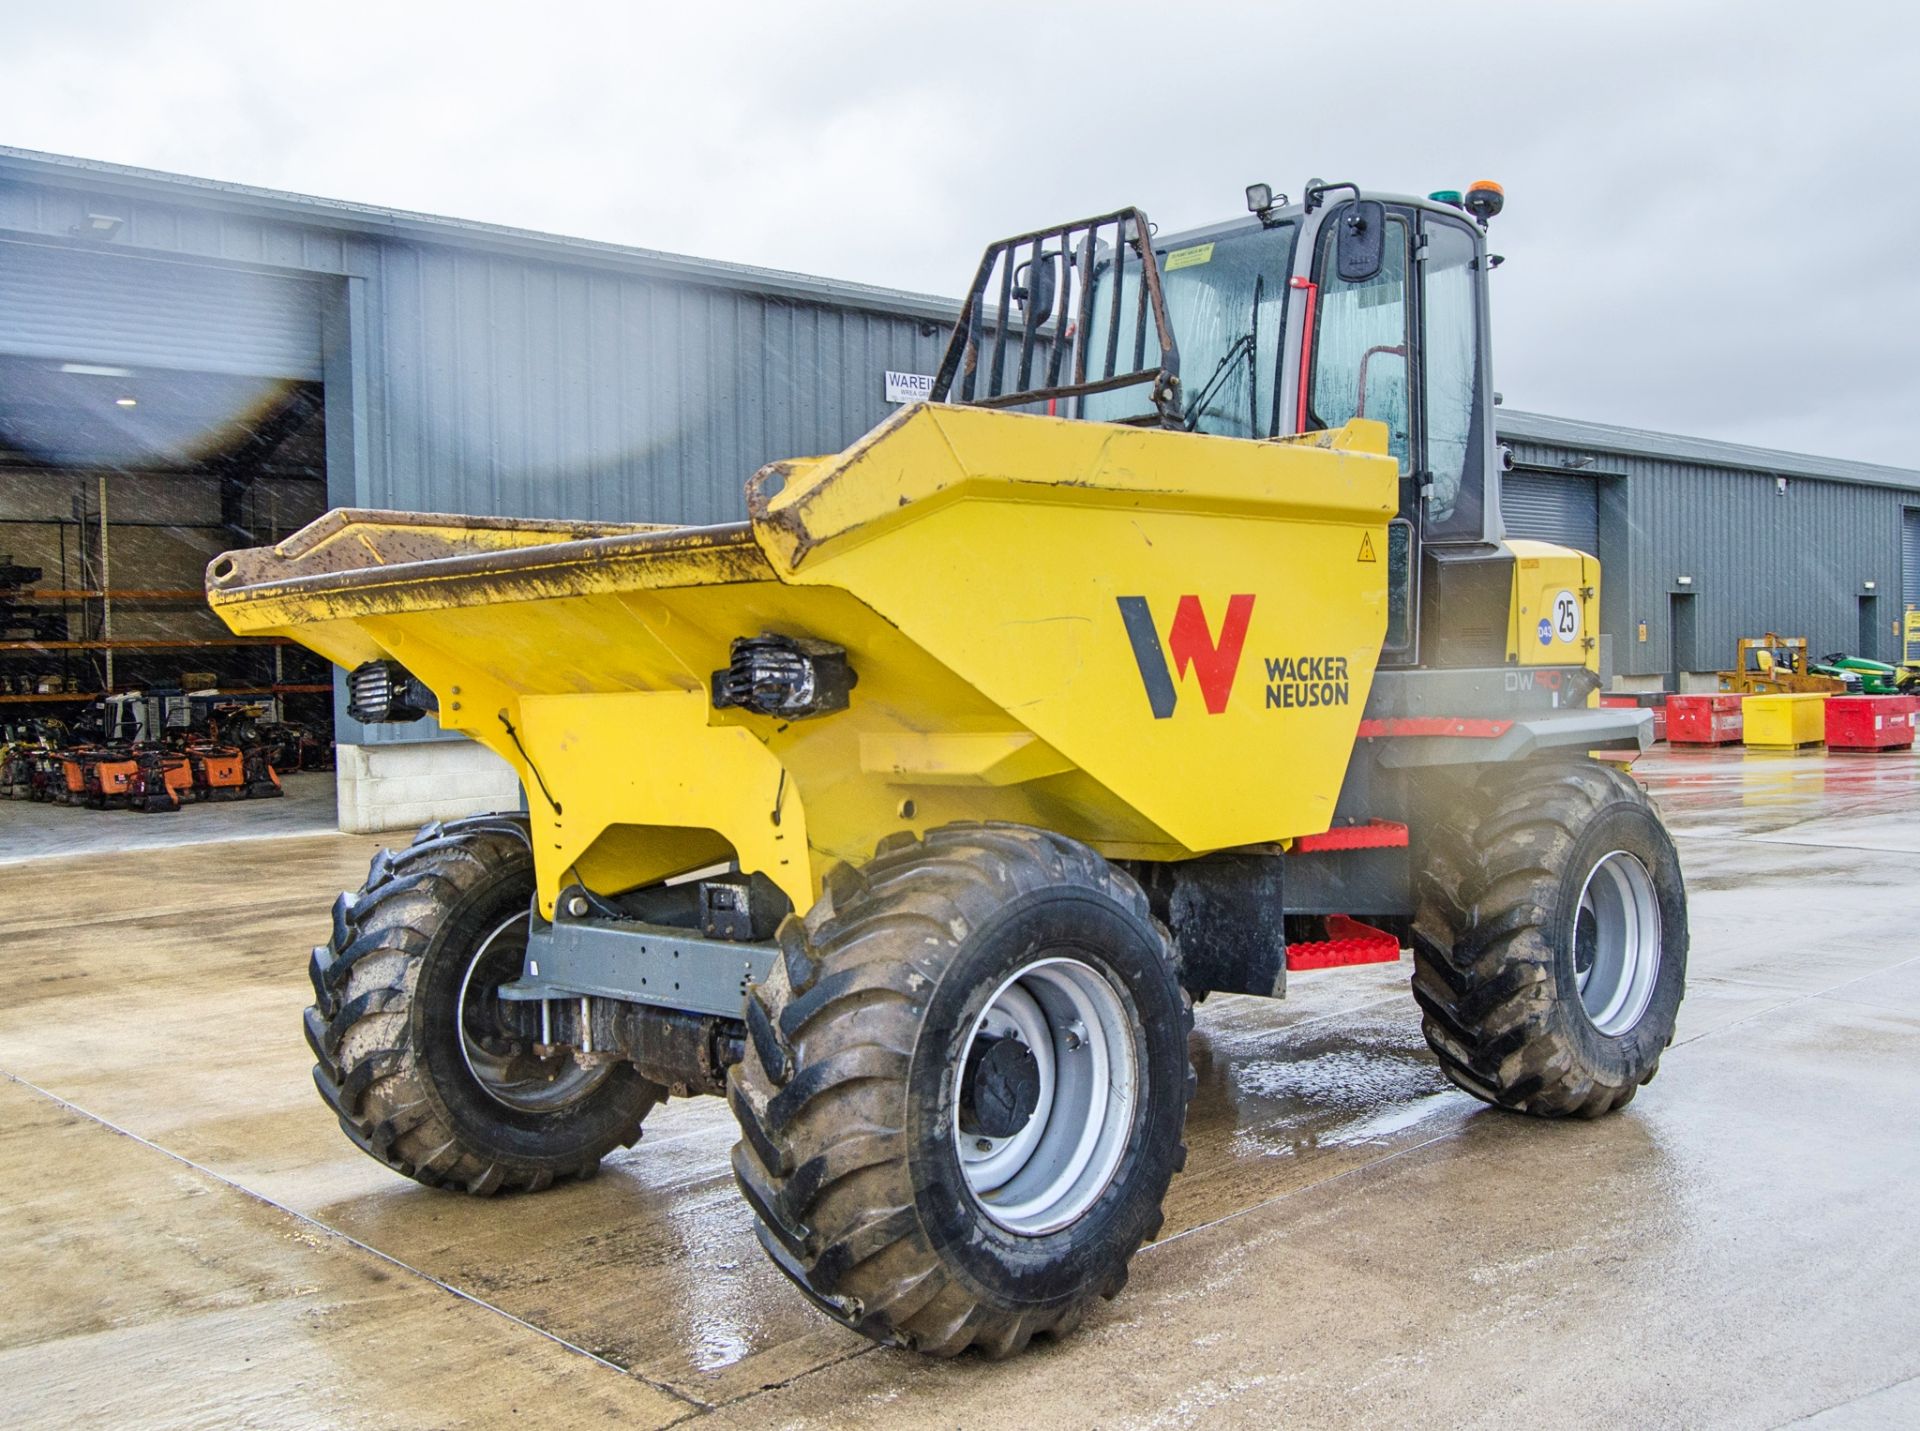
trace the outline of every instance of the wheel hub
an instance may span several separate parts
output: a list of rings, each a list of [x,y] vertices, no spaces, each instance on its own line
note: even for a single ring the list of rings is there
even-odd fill
[[[511,1035],[501,1025],[497,990],[502,983],[518,976],[525,953],[528,916],[518,912],[496,927],[475,950],[461,983],[456,1014],[461,1053],[469,1071],[487,1096],[503,1106],[524,1113],[551,1113],[578,1102],[599,1087],[611,1071],[609,1066],[583,1067],[563,1051],[542,1056]]]
[[[1577,911],[1573,935],[1574,970],[1582,1008],[1597,1031],[1612,1038],[1625,1035],[1638,1025],[1651,1003],[1662,960],[1661,914],[1652,879],[1645,865],[1634,854],[1616,850],[1601,857],[1587,876]]]
[[[1016,1235],[1039,1236],[1062,1229],[1085,1215],[1112,1181],[1131,1138],[1140,1100],[1140,1056],[1130,1009],[1108,976],[1077,958],[1053,956],[1034,960],[1003,981],[987,1001],[963,1045],[954,1094],[952,1134],[968,1191],[990,1220]]]
[[[993,1139],[1008,1139],[1027,1125],[1038,1105],[1040,1093],[1039,1063],[1031,1050],[1016,1037],[988,1037],[976,1040],[963,1075],[960,1106],[960,1126],[963,1132]]]
[[[1589,975],[1596,955],[1598,936],[1595,918],[1590,908],[1583,908],[1577,919],[1574,944],[1575,974],[1584,981]]]

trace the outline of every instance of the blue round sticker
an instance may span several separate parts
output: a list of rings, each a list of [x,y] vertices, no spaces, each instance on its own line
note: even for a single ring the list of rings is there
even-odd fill
[[[1550,645],[1553,639],[1553,632],[1551,620],[1544,617],[1539,621],[1537,631],[1539,644],[1543,646]]]

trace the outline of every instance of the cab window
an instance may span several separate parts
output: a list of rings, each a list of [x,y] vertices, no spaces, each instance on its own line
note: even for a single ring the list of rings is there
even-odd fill
[[[1324,224],[1319,269],[1321,276],[1307,427],[1335,429],[1354,417],[1372,418],[1388,426],[1390,451],[1399,460],[1403,475],[1408,471],[1411,434],[1409,375],[1408,230],[1402,215],[1388,215],[1383,262],[1378,272],[1364,282],[1350,283],[1338,279],[1334,253],[1338,224]]]
[[[1478,406],[1475,398],[1480,386],[1478,329],[1479,303],[1474,239],[1463,227],[1442,221],[1426,224],[1427,247],[1421,275],[1425,340],[1422,347],[1426,464],[1432,486],[1427,509],[1428,523],[1443,527],[1456,513],[1478,525],[1477,504],[1462,499],[1478,489],[1464,483],[1479,455]]]
[[[1156,250],[1163,292],[1179,352],[1183,412],[1187,428],[1216,435],[1265,438],[1275,432],[1275,390],[1293,250],[1294,225],[1287,223]],[[1113,264],[1104,261],[1095,271],[1087,346],[1096,368],[1106,352],[1112,307]],[[1145,388],[1137,387],[1087,396],[1081,415],[1103,421],[1138,420],[1150,411]],[[1140,278],[1138,263],[1127,266],[1122,277],[1119,367],[1134,366],[1128,343],[1134,335]],[[1161,360],[1151,323],[1146,326],[1143,357],[1148,366]]]

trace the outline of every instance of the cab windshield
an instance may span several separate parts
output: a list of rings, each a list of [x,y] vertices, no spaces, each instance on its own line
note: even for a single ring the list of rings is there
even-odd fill
[[[1284,223],[1202,241],[1155,248],[1172,332],[1178,348],[1184,423],[1190,430],[1243,438],[1271,436],[1277,429],[1276,386],[1295,233],[1295,225]],[[1113,311],[1113,265],[1110,258],[1096,265],[1086,341],[1094,363],[1106,352]],[[1081,415],[1096,421],[1134,421],[1152,413],[1144,385],[1086,396]],[[1120,346],[1133,342],[1141,279],[1138,263],[1125,266],[1120,276]],[[1121,367],[1155,367],[1161,355],[1150,321],[1145,325],[1143,362],[1134,365],[1131,352],[1119,354]]]

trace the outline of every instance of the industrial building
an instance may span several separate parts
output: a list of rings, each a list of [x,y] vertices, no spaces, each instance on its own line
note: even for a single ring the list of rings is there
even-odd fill
[[[513,802],[512,777],[487,753],[420,728],[374,732],[349,720],[328,671],[297,648],[233,639],[197,598],[204,563],[222,548],[275,541],[330,506],[703,523],[741,516],[743,481],[767,460],[840,449],[891,412],[889,376],[932,372],[958,305],[943,298],[0,148],[0,565],[40,570],[38,581],[0,588],[0,712],[67,711],[105,691],[212,684],[337,734],[342,826],[366,830]],[[1503,499],[1510,530],[1595,551],[1603,563],[1603,667],[1621,687],[1677,689],[1731,661],[1735,639],[1769,630],[1807,636],[1815,649],[1894,657],[1904,609],[1920,603],[1920,473],[1503,410],[1498,428],[1514,459]]]

